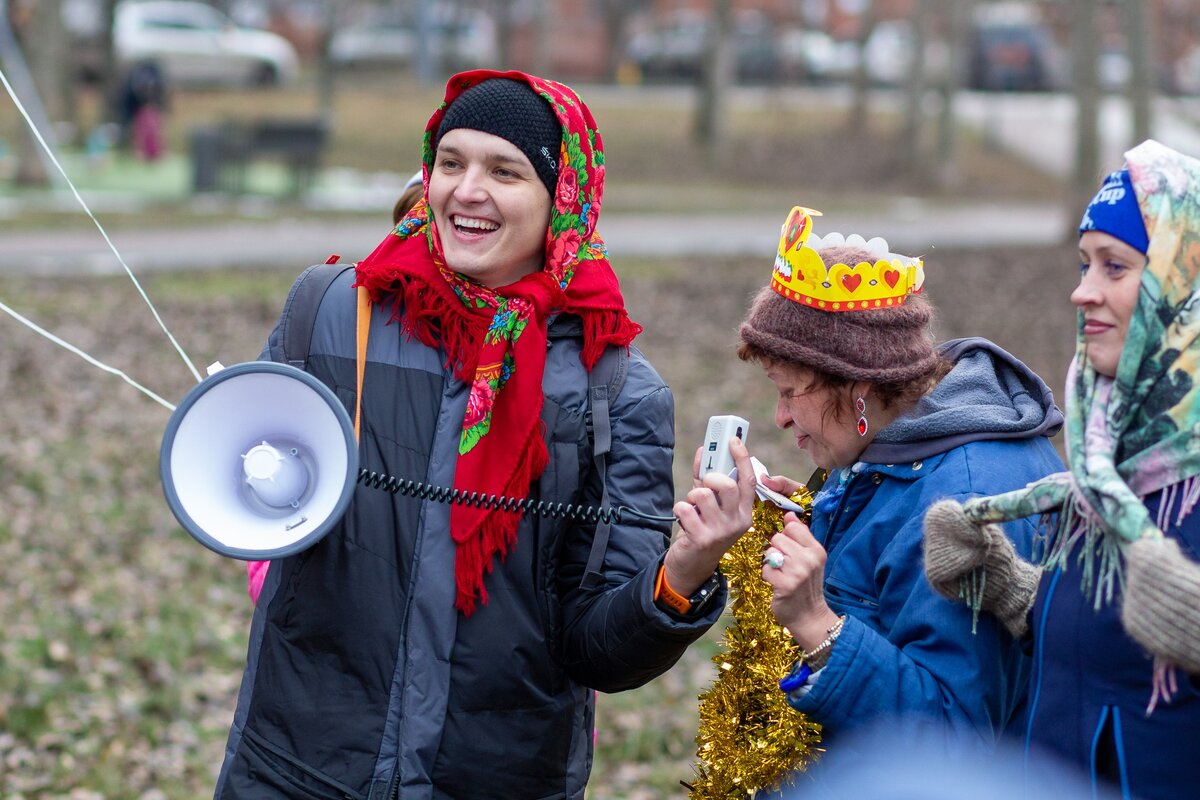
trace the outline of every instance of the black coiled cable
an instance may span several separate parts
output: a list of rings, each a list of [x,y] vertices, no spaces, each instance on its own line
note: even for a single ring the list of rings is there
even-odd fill
[[[358,483],[371,488],[379,489],[404,496],[443,503],[465,505],[493,510],[526,513],[554,519],[567,518],[584,522],[620,523],[623,515],[629,515],[653,522],[674,523],[675,517],[649,514],[626,506],[620,506],[607,508],[540,501],[465,491],[382,474],[364,469],[359,470]]]

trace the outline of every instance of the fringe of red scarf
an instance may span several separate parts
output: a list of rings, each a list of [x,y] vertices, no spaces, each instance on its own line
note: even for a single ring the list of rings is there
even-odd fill
[[[456,544],[455,578],[457,591],[454,605],[467,617],[476,611],[477,600],[486,606],[489,600],[483,576],[493,570],[495,557],[505,558],[515,544],[522,513],[493,510],[485,516],[474,535],[468,532],[464,539],[451,533]],[[548,463],[548,453],[540,431],[540,425],[534,425],[516,469],[502,491],[505,497],[526,497],[531,483],[541,475]]]
[[[642,326],[630,319],[623,309],[616,311],[605,311],[579,314],[583,322],[584,342],[580,358],[589,372],[602,355],[607,346],[612,345],[628,347],[631,343],[643,330]]]
[[[459,380],[469,381],[473,379],[477,366],[481,343],[489,322],[485,317],[469,314],[461,299],[446,284],[436,285],[397,271],[389,275],[370,275],[359,279],[370,291],[373,303],[392,302],[391,322],[399,322],[406,332],[433,349],[444,349],[447,356],[445,364]]]

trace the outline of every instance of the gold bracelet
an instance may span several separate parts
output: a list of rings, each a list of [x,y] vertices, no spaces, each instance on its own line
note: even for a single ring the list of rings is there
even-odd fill
[[[846,618],[844,614],[839,616],[837,620],[827,631],[827,638],[811,651],[801,651],[801,662],[808,665],[813,672],[823,668],[828,662],[834,643],[840,634]]]

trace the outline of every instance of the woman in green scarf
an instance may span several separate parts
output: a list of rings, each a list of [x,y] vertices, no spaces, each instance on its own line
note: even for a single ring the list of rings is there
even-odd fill
[[[1126,797],[1194,799],[1200,785],[1200,759],[1194,758],[1194,737],[1200,729],[1200,513],[1193,513],[1200,495],[1200,179],[1200,162],[1148,140],[1127,153],[1125,168],[1108,176],[1080,224],[1081,281],[1070,297],[1078,309],[1077,349],[1066,384],[1066,445],[1070,469],[1008,494],[934,505],[926,517],[926,573],[936,590],[997,616],[1017,636],[1025,636],[1035,661],[1029,690],[1025,753],[1047,751],[1090,772],[1094,784],[1111,783]],[[1045,533],[1033,565],[1019,560],[997,527],[998,522],[1041,514]]]

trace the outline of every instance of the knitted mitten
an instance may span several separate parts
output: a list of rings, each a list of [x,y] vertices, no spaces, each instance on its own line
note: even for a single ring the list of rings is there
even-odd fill
[[[927,578],[934,589],[947,598],[972,600],[964,595],[964,582],[970,580],[974,571],[980,570],[982,595],[978,600],[978,610],[991,612],[1015,638],[1022,636],[1028,628],[1027,615],[1033,604],[1042,570],[1020,558],[1002,529],[996,524],[977,525],[969,520],[958,502],[946,499],[931,506],[924,519],[925,543],[925,570]]]
[[[1126,631],[1152,655],[1191,673],[1200,673],[1200,566],[1187,558],[1174,540],[1143,538],[1125,547],[1126,577],[1121,618]]]

